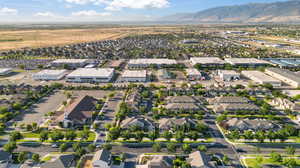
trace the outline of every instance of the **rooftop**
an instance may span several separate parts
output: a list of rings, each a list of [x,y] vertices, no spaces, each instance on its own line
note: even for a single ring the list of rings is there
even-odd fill
[[[122,75],[123,78],[146,78],[147,74],[147,71],[145,70],[125,70]]]
[[[280,75],[295,81],[299,83],[300,83],[300,79],[299,75],[298,75],[295,73],[291,71],[285,69],[275,68],[268,68],[265,70],[267,70]]]
[[[191,59],[190,57],[190,61],[195,65],[196,64],[223,64],[227,63],[223,60],[217,57],[193,57]]]
[[[5,73],[12,70],[11,68],[0,68],[0,73]]]
[[[201,71],[200,73],[197,69],[193,68],[188,68],[190,69],[186,69],[187,74],[190,75],[201,75]]]
[[[258,71],[242,71],[242,74],[250,78],[251,76],[251,78],[255,78],[255,80],[258,80],[266,82],[278,82],[280,83],[281,81],[265,74],[265,73]]]
[[[177,64],[177,61],[173,59],[132,59],[127,63],[130,64]]]
[[[107,77],[112,76],[113,72],[114,74],[114,69],[110,68],[99,68],[101,69],[93,68],[80,68],[76,70],[69,74],[68,77],[72,76],[72,77],[77,76],[81,76],[98,77]]]
[[[219,70],[219,74],[220,73],[228,75],[239,75],[239,73],[233,70]]]
[[[225,61],[231,64],[271,64],[267,61],[254,58],[225,58]]]
[[[43,70],[39,72],[33,75],[59,75],[64,73],[68,71],[65,70]]]
[[[89,60],[87,59],[58,59],[56,60],[55,60],[51,63],[84,63]]]

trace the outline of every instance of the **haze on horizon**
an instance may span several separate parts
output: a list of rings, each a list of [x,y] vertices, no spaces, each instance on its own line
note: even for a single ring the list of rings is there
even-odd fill
[[[0,7],[0,23],[39,22],[94,22],[117,21],[152,21],[163,16],[179,13],[195,12],[214,7],[222,6],[246,4],[249,3],[267,3],[281,1],[279,0],[238,0],[240,1],[232,0],[212,0],[208,1],[202,0],[1,0]]]

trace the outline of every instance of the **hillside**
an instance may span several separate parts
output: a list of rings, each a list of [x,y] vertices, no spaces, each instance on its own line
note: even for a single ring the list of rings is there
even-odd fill
[[[249,22],[275,22],[273,23],[280,22],[300,22],[300,0],[294,0],[290,1],[270,3],[252,3],[243,5],[227,6],[213,8],[201,11],[196,13],[184,14],[177,14],[161,18],[162,20],[171,21],[181,21],[214,22],[244,22],[242,23]]]

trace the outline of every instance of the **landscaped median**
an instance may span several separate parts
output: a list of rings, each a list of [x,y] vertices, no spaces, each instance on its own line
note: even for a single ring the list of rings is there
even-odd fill
[[[281,166],[281,165],[289,167],[293,167],[300,166],[300,162],[299,155],[283,155],[274,152],[268,155],[245,155],[241,157],[241,160],[244,166],[248,168],[255,168],[260,167],[264,165],[267,165],[275,167],[276,166]]]
[[[37,133],[33,132],[24,132],[20,133],[22,135],[21,136],[15,139],[17,143],[30,142],[35,143],[55,143],[74,142],[93,142],[96,138],[96,133],[91,131],[59,131],[55,130],[57,131],[42,131]],[[14,134],[18,134],[19,133],[14,133]]]

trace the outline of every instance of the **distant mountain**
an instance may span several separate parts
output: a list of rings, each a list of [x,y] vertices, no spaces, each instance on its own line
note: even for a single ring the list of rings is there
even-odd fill
[[[270,3],[252,3],[243,5],[227,6],[213,8],[205,10],[195,13],[191,13],[177,14],[164,17],[159,19],[164,21],[195,22],[237,22],[248,23],[269,22],[273,23],[288,22],[300,22],[300,0],[293,0],[289,1]]]

